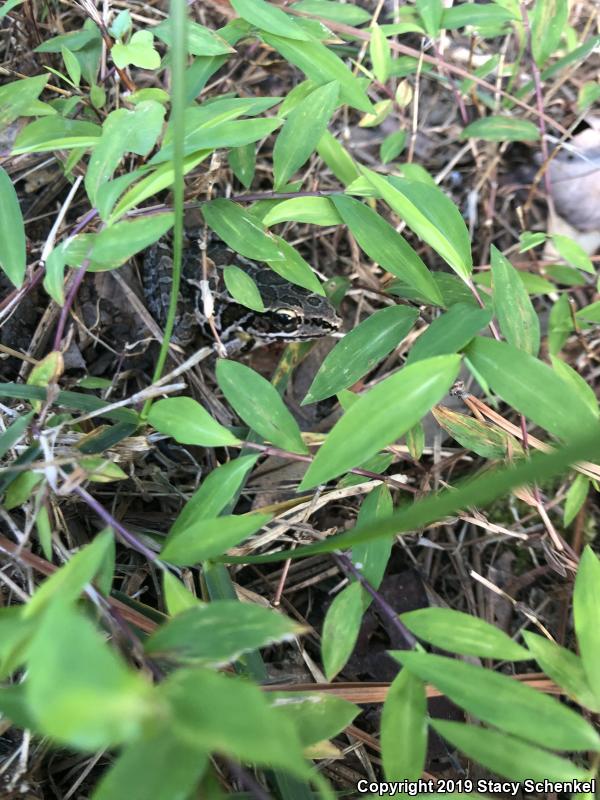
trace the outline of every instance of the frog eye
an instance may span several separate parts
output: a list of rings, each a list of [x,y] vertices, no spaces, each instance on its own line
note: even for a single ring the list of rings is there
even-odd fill
[[[288,322],[295,321],[299,318],[300,314],[292,309],[286,308],[277,308],[272,312],[284,321]]]

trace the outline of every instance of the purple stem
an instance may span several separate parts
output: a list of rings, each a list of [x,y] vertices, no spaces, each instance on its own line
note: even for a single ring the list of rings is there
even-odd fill
[[[76,296],[78,290],[83,280],[89,264],[89,259],[86,259],[76,273],[70,288],[59,318],[55,335],[53,350],[59,351],[69,313]]]

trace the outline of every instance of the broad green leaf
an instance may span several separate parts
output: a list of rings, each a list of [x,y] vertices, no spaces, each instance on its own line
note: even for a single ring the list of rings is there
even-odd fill
[[[515,16],[508,7],[503,7],[498,3],[482,3],[468,2],[457,6],[444,8],[442,18],[442,28],[450,30],[471,26],[477,29],[482,29],[486,30],[495,25],[499,35],[506,23],[512,20],[520,19],[520,15]]]
[[[216,600],[184,611],[158,628],[145,642],[145,650],[153,656],[166,658],[179,664],[218,667],[235,661],[243,654],[277,642],[288,641],[306,629],[276,611],[250,603],[242,603],[236,600]]]
[[[246,307],[259,312],[265,312],[265,307],[257,286],[253,279],[242,269],[234,265],[230,265],[224,268],[223,274],[225,285],[230,294],[237,302]]]
[[[381,745],[385,778],[390,781],[417,780],[421,777],[424,768],[427,748],[427,704],[424,684],[407,669],[403,669],[391,684],[384,705],[381,720]]]
[[[28,110],[41,93],[46,85],[49,76],[45,74],[35,77],[22,79],[0,86],[0,131],[5,128],[18,117],[31,115]]]
[[[365,114],[359,122],[359,127],[363,128],[376,127],[383,123],[387,118],[393,109],[393,103],[390,98],[377,102],[374,105],[372,113]]]
[[[0,19],[6,16],[12,9],[21,4],[24,0],[6,0],[0,8]]]
[[[570,237],[557,234],[552,234],[552,241],[561,256],[572,266],[594,275],[596,274],[595,268],[588,254],[580,244]]]
[[[575,583],[573,603],[573,610],[578,646],[587,680],[595,696],[598,703],[600,703],[600,671],[597,667],[600,663],[600,627],[599,623],[600,595],[600,562],[589,545],[584,550],[580,561]]]
[[[157,69],[160,65],[160,55],[153,45],[153,36],[151,32],[146,30],[139,30],[134,33],[127,44],[118,43],[113,45],[110,52],[113,60],[116,66],[122,69],[130,65],[149,70]]]
[[[174,180],[174,168],[172,162],[167,162],[152,171],[129,190],[123,196],[118,202],[107,221],[108,224],[112,224],[128,211],[137,206],[149,197],[153,197],[157,193],[171,186]],[[183,163],[184,176],[210,155],[211,150],[205,150],[186,157]]]
[[[576,318],[581,321],[585,321],[595,323],[600,323],[600,301],[592,303],[576,312]]]
[[[113,538],[111,531],[98,534],[92,542],[70,558],[68,562],[43,582],[23,609],[24,618],[32,617],[48,607],[54,598],[59,598],[62,603],[69,603],[75,601],[84,589],[92,580],[102,566],[104,559],[110,548]]]
[[[29,706],[36,720],[36,731],[74,749],[92,751],[120,744],[138,737],[158,710],[151,685],[124,663],[115,653],[89,620],[66,605],[58,603],[52,605],[40,619],[36,633],[29,647],[26,694]]]
[[[63,46],[61,50],[62,57],[69,77],[76,87],[78,87],[81,79],[81,67],[75,55],[67,48]]]
[[[399,233],[379,215],[366,205],[355,199],[345,196],[335,196],[331,199],[337,210],[359,245],[372,260],[378,263],[385,269],[402,278],[407,284],[436,305],[443,305],[443,299],[431,274],[419,256]]]
[[[185,505],[171,528],[167,539],[189,526],[193,522],[199,519],[207,519],[217,517],[235,497],[237,493],[242,486],[248,473],[257,461],[259,455],[250,455],[236,458],[218,467],[208,474],[199,487]]]
[[[132,112],[122,108],[111,112],[103,123],[102,136],[92,152],[85,178],[85,187],[92,204],[95,205],[99,188],[109,180],[124,154],[129,151],[141,156],[147,156],[154,146],[161,131],[165,110],[161,104],[154,101],[145,101],[138,104]]]
[[[550,358],[552,366],[554,370],[568,385],[570,390],[579,396],[581,400],[587,404],[591,412],[597,417],[600,413],[596,396],[594,391],[582,376],[566,362],[551,354]]]
[[[0,458],[4,457],[9,450],[22,439],[35,413],[31,411],[16,418],[16,420],[0,434]]]
[[[194,789],[208,764],[208,758],[197,748],[185,743],[173,736],[171,724],[164,724],[157,729],[150,731],[144,736],[128,745],[117,758],[114,764],[101,778],[90,800],[179,800],[184,800],[192,795]]]
[[[441,0],[415,0],[415,4],[424,27],[428,35],[434,38],[439,35],[444,8]]]
[[[518,272],[500,251],[492,244],[491,251],[491,263],[493,279],[493,297],[495,312],[499,322],[501,331],[509,343],[519,349],[534,356],[538,355],[540,343],[540,327],[539,320]]]
[[[331,738],[345,729],[360,712],[357,706],[339,697],[333,696],[327,696],[322,692],[269,692],[266,697],[274,711],[291,721],[300,738],[303,748]]]
[[[24,280],[26,264],[26,245],[24,224],[17,195],[11,180],[7,173],[0,166],[0,267],[15,287],[19,289]]]
[[[285,406],[278,392],[266,379],[250,368],[238,362],[222,359],[217,362],[216,371],[217,381],[227,400],[236,412],[250,428],[280,448],[296,453],[307,453],[297,422]]]
[[[407,134],[405,130],[399,130],[392,133],[385,138],[380,147],[380,157],[382,164],[386,164],[395,159],[403,150],[406,144]]]
[[[30,471],[26,471],[18,474],[10,484],[6,493],[3,505],[6,510],[10,510],[20,507],[29,500],[32,496],[36,487],[44,480],[43,474]]]
[[[544,749],[530,745],[518,738],[478,726],[439,720],[431,720],[432,727],[445,739],[472,759],[498,775],[520,782],[527,780],[550,781],[589,780],[590,773],[567,760],[553,754]]]
[[[465,353],[469,361],[483,378],[502,399],[526,417],[555,436],[566,439],[597,430],[598,421],[585,402],[574,392],[567,392],[564,381],[546,364],[506,343],[478,337],[470,344]]]
[[[374,75],[380,83],[385,84],[390,76],[392,62],[390,45],[380,27],[376,22],[371,27],[371,36],[369,44],[369,51]]]
[[[591,690],[580,658],[574,653],[541,636],[525,630],[522,635],[532,655],[548,677],[557,683],[568,695],[572,699],[582,706],[597,713],[600,709],[600,701]]]
[[[134,255],[148,247],[162,237],[173,226],[173,213],[162,213],[160,214],[119,222],[96,233],[78,235],[70,241],[64,252],[66,264],[77,268],[88,261],[88,271],[103,271],[112,269],[121,265],[127,261]]]
[[[186,23],[186,36],[187,50],[189,54],[205,57],[209,56],[228,55],[235,52],[234,48],[223,38],[210,29],[189,19]],[[152,28],[152,33],[170,47],[172,41],[170,20],[165,20],[158,25]]]
[[[113,179],[99,185],[96,192],[96,206],[101,219],[106,222],[109,221],[111,212],[118,199],[128,188],[133,183],[148,175],[147,169],[138,169],[131,172],[127,172]],[[111,224],[115,220],[110,220]]]
[[[354,384],[395,348],[409,332],[418,315],[418,311],[404,306],[390,306],[374,313],[345,336],[328,354],[321,365],[301,405],[318,401],[336,394],[341,390]]]
[[[256,166],[256,148],[253,142],[245,145],[231,148],[228,154],[228,163],[235,176],[243,185],[246,189],[250,188],[254,177]]]
[[[579,89],[577,101],[577,110],[580,112],[584,112],[600,100],[600,83],[593,81],[587,81]]]
[[[343,102],[365,113],[372,113],[373,107],[361,83],[352,73],[340,58],[324,45],[316,41],[300,41],[282,37],[271,33],[263,33],[262,37],[265,42],[279,52],[283,57],[301,70],[317,85],[321,85],[336,81],[340,83],[340,97]]]
[[[78,51],[95,41],[100,40],[101,36],[98,27],[89,19],[80,30],[70,33],[57,36],[43,42],[35,48],[34,52],[39,52],[60,53],[63,46],[72,51]]]
[[[0,677],[4,678],[8,676],[24,663],[26,656],[28,642],[35,631],[35,624],[32,620],[24,618],[22,606],[4,606],[0,611]],[[1,700],[0,693],[0,710],[5,713]]]
[[[310,38],[293,19],[278,7],[263,0],[231,0],[231,4],[240,16],[260,30],[264,31],[293,40],[299,40],[304,41]]]
[[[352,562],[366,580],[374,589],[378,589],[383,579],[392,548],[392,539],[382,539],[375,541],[356,545],[352,550]],[[363,501],[357,519],[357,525],[368,524],[389,516],[393,510],[393,504],[390,492],[386,485],[382,484],[371,491]],[[369,605],[372,597],[363,591],[363,600]]]
[[[250,513],[243,515],[223,516],[211,519],[200,518],[181,528],[173,535],[169,537],[161,552],[161,558],[177,566],[192,566],[203,560],[210,559],[219,556],[234,547],[259,530],[272,518],[269,514]]]
[[[574,329],[574,324],[573,315],[568,294],[565,291],[552,306],[548,318],[548,348],[551,358],[556,357],[570,336]]]
[[[503,631],[487,622],[472,615],[446,608],[423,608],[400,615],[401,620],[415,636],[441,649],[455,653],[492,659],[512,661],[521,660],[529,660],[531,656],[526,649],[516,643]]]
[[[162,573],[163,581],[163,589],[165,606],[169,615],[173,617],[189,609],[198,607],[201,601],[186,587],[184,583],[172,574],[169,570],[165,568]]]
[[[366,168],[362,168],[363,173],[381,196],[421,239],[431,246],[457,273],[465,281],[469,280],[472,269],[472,259],[469,235],[464,221],[457,208],[440,189],[423,183],[399,178],[388,179]]]
[[[492,115],[487,117],[476,120],[467,126],[460,134],[461,139],[475,138],[490,141],[536,141],[540,139],[540,133],[536,125],[528,120],[505,116]]]
[[[569,12],[568,0],[536,0],[531,17],[531,48],[534,59],[538,67],[543,67],[547,60],[557,49],[566,26]]]
[[[300,491],[317,486],[356,466],[403,435],[421,419],[433,405],[443,397],[457,376],[460,365],[460,356],[450,355],[432,358],[404,368],[382,381],[358,400],[333,427],[306,473],[299,487]]]
[[[321,646],[323,663],[326,677],[329,682],[343,669],[353,650],[358,637],[362,616],[364,610],[362,595],[363,590],[359,582],[355,582],[346,587],[336,595],[327,612],[323,623],[322,642]]]
[[[51,251],[46,260],[43,284],[45,290],[60,307],[64,304],[64,279],[66,263],[66,251],[65,242],[63,241]]]
[[[517,442],[499,427],[476,419],[470,416],[456,412],[442,406],[436,406],[431,412],[440,426],[445,430],[462,446],[476,453],[484,458],[495,459],[503,458],[506,454],[510,444],[511,454],[520,453],[521,449]]]
[[[326,197],[298,197],[280,202],[273,206],[263,218],[263,223],[268,227],[285,221],[294,221],[323,226],[339,225],[342,220],[331,200]]]
[[[409,352],[407,363],[411,364],[435,356],[458,352],[467,345],[478,332],[491,321],[491,311],[456,302],[450,309],[434,319],[427,329],[416,341]]]
[[[42,118],[28,124],[17,136],[11,154],[15,155],[36,152],[42,152],[94,146],[98,141],[101,134],[101,128],[97,125],[90,122],[68,119],[57,116],[51,116]]]
[[[203,205],[202,214],[207,224],[228,245],[237,252],[248,258],[266,261],[281,261],[284,257],[278,244],[278,239],[264,230],[264,226],[254,217],[243,209],[240,205],[226,199],[220,198]]]
[[[507,733],[512,733],[520,737],[548,748],[571,751],[600,750],[600,738],[592,726],[581,716],[555,699],[505,675],[455,659],[421,652],[392,651],[391,655],[422,680],[431,683],[457,705],[469,713]]]
[[[214,420],[198,402],[188,397],[178,397],[159,400],[152,405],[148,419],[149,424],[161,433],[171,436],[177,441],[183,444],[201,445],[207,447],[216,447],[239,444],[239,440],[226,428]]]
[[[359,177],[359,172],[358,167],[348,152],[330,132],[326,131],[320,140],[317,146],[317,151],[319,155],[335,176],[342,184],[347,185]]]
[[[573,521],[582,507],[587,497],[589,489],[590,481],[585,475],[577,474],[567,493],[564,507],[563,520],[563,524],[566,528]]]
[[[371,18],[369,12],[359,6],[348,3],[344,4],[330,0],[301,0],[292,4],[292,8],[299,10],[307,14],[311,14],[319,17],[352,25],[359,25],[367,21]]]
[[[158,690],[172,708],[172,735],[182,739],[190,746],[205,752],[214,752],[247,762],[283,768],[302,778],[307,778],[308,769],[301,755],[301,746],[292,723],[272,709],[258,686],[238,677],[228,677],[205,669],[180,669],[168,677]]]
[[[273,271],[284,277],[287,281],[302,287],[318,295],[325,296],[325,292],[321,284],[310,266],[294,247],[279,236],[274,236],[274,240],[282,257],[277,260],[265,259]]]
[[[69,408],[74,408],[85,412],[100,411],[109,404],[91,395],[80,392],[61,391],[55,399],[56,404]],[[8,382],[0,385],[0,396],[21,399],[25,399],[29,401],[38,400],[47,401],[47,393],[45,388]],[[137,427],[138,418],[136,413],[130,409],[120,408],[107,411],[106,416],[119,422],[131,423]]]
[[[338,102],[339,88],[337,81],[333,81],[314,90],[290,112],[276,140],[273,153],[275,190],[278,190],[285,186],[291,177],[308,159],[313,152],[326,129]]]

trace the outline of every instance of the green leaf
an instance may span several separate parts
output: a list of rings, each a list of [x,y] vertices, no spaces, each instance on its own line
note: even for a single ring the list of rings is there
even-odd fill
[[[63,46],[67,47],[70,51],[79,51],[95,41],[99,41],[101,37],[98,27],[89,19],[80,30],[70,33],[57,36],[42,42],[39,46],[35,48],[34,52],[43,52],[60,53]]]
[[[364,113],[372,113],[373,107],[360,81],[355,77],[342,60],[324,45],[316,41],[299,41],[264,32],[261,36],[265,42],[279,52],[283,57],[301,70],[316,84],[320,86],[337,80],[340,85],[340,97],[343,102]]]
[[[60,306],[64,305],[64,277],[66,262],[65,242],[62,242],[50,252],[46,260],[43,284],[44,289],[55,302]]]
[[[131,671],[112,650],[90,621],[67,606],[55,602],[40,619],[36,633],[29,647],[26,692],[28,704],[36,720],[36,731],[74,749],[92,751],[117,745],[139,736],[151,717],[158,709],[152,694],[152,688],[138,673]]]
[[[359,173],[357,165],[347,151],[333,135],[327,130],[320,140],[317,146],[317,151],[319,155],[335,176],[342,184],[347,185],[359,177]]]
[[[559,701],[505,675],[454,659],[420,652],[392,651],[391,655],[422,680],[431,683],[457,705],[469,713],[507,733],[512,733],[522,738],[552,749],[575,751],[600,750],[600,737],[588,722],[568,707],[561,705]]]
[[[584,401],[573,392],[567,392],[564,381],[546,364],[506,343],[477,337],[465,351],[469,361],[483,378],[504,401],[538,425],[558,437],[568,439],[597,429],[598,421]]]
[[[216,371],[217,381],[227,400],[244,422],[263,437],[282,449],[304,454],[308,452],[302,439],[299,427],[294,418],[285,406],[278,392],[267,380],[250,368],[237,362],[222,359],[217,362]]]
[[[378,214],[366,205],[355,199],[345,196],[335,196],[331,199],[337,210],[359,245],[372,260],[378,263],[385,269],[402,278],[407,284],[436,305],[443,305],[442,297],[432,275],[418,255],[398,232]]]
[[[432,727],[443,737],[469,757],[496,774],[519,782],[527,780],[550,781],[589,780],[590,773],[572,763],[545,750],[528,744],[518,738],[477,726],[439,720],[431,720]]]
[[[300,10],[306,14],[310,14],[350,25],[359,25],[369,20],[371,16],[368,11],[358,6],[350,4],[344,4],[330,0],[301,0],[292,4],[292,8]]]
[[[531,18],[531,48],[534,59],[538,67],[542,67],[553,53],[557,50],[568,20],[569,9],[567,0],[536,0]]]
[[[421,239],[431,246],[457,273],[465,281],[469,280],[472,269],[472,260],[469,235],[464,221],[457,208],[440,189],[423,183],[399,178],[387,179],[368,169],[362,167],[362,172],[381,196]]]
[[[553,305],[548,318],[548,348],[551,358],[556,357],[568,339],[574,329],[574,322],[568,294],[564,292]]]
[[[407,669],[403,669],[391,684],[384,705],[381,720],[381,745],[385,777],[388,781],[418,780],[423,773],[427,748],[427,703],[424,684]]]
[[[318,401],[336,394],[341,390],[354,384],[395,348],[408,333],[418,316],[418,311],[404,306],[392,306],[377,311],[346,335],[328,354],[321,365],[301,405]]]
[[[177,566],[192,566],[203,560],[211,559],[224,554],[228,550],[236,546],[263,527],[271,518],[270,514],[249,513],[242,515],[221,516],[216,518],[195,520],[185,527],[179,528],[175,534],[169,537],[161,552],[161,559]]]
[[[507,22],[520,19],[520,15],[512,13],[509,7],[503,7],[498,3],[482,3],[468,2],[461,5],[443,9],[441,28],[452,30],[469,26],[482,30],[494,29],[494,35],[499,35],[503,30]]]
[[[333,427],[306,473],[299,487],[300,491],[317,486],[360,464],[380,450],[394,442],[418,422],[427,412],[448,390],[457,376],[461,357],[454,355],[431,358],[404,368],[382,381],[358,400]]]
[[[69,77],[75,86],[78,87],[81,79],[81,67],[75,55],[67,48],[63,46],[61,49],[62,58]]]
[[[437,647],[454,653],[477,656],[484,658],[513,661],[530,659],[531,657],[527,650],[513,641],[506,633],[485,621],[469,614],[446,608],[423,608],[400,615],[401,620],[415,636]]]
[[[570,237],[557,234],[553,234],[551,238],[554,245],[562,257],[571,265],[586,272],[596,275],[596,272],[593,264],[587,253],[581,245]]]
[[[127,44],[118,43],[113,45],[110,52],[115,65],[122,70],[131,64],[142,69],[157,69],[160,65],[160,55],[153,45],[153,36],[151,32],[146,30],[141,30],[135,32]]]
[[[265,307],[263,301],[255,281],[242,269],[234,265],[230,265],[224,268],[223,276],[226,288],[234,299],[242,305],[258,312],[265,312]]]
[[[567,493],[564,507],[563,524],[566,528],[573,521],[582,507],[587,497],[589,489],[590,481],[587,477],[581,474],[577,474],[572,484]]]
[[[5,128],[20,116],[31,116],[28,110],[41,93],[45,87],[49,76],[46,74],[30,78],[25,78],[0,86],[0,131]]]
[[[276,237],[266,232],[263,225],[254,217],[237,204],[231,201],[220,198],[203,205],[202,214],[208,226],[231,248],[247,258],[265,261],[281,261],[284,257]]]
[[[234,48],[223,38],[213,31],[206,27],[188,19],[186,25],[187,52],[192,55],[205,57],[231,54],[235,52]],[[152,28],[152,33],[158,38],[170,46],[172,42],[170,20],[165,20],[158,25]]]
[[[0,166],[0,267],[15,287],[19,289],[24,280],[26,264],[26,245],[24,224],[17,195],[11,180],[7,173]],[[2,90],[0,86],[0,94]]]
[[[600,100],[600,83],[592,81],[586,81],[579,89],[577,101],[577,109],[580,113],[585,111]]]
[[[119,756],[110,770],[103,775],[92,796],[92,800],[149,800],[183,800],[191,795],[208,764],[208,758],[197,748],[187,744],[172,735],[172,725],[163,723],[159,728],[150,732],[138,740],[128,745]]]
[[[232,0],[231,4],[240,16],[257,28],[288,39],[305,41],[310,38],[296,23],[292,18],[279,8],[262,0]]]
[[[493,279],[493,298],[495,311],[502,332],[509,344],[534,356],[538,355],[540,343],[540,327],[539,320],[518,272],[499,250],[492,244],[491,251],[491,263]]]
[[[528,120],[497,115],[492,115],[487,117],[476,120],[467,126],[460,134],[460,139],[476,138],[488,141],[536,141],[540,139],[540,133],[536,125]]]
[[[17,136],[11,154],[15,155],[28,153],[70,149],[84,147],[92,147],[97,143],[101,134],[101,128],[97,125],[90,122],[68,119],[58,116],[51,116],[42,118],[28,124]]]
[[[256,148],[253,141],[245,145],[231,148],[228,154],[228,162],[231,169],[235,176],[243,185],[246,189],[250,188],[254,177],[256,166]]]
[[[522,452],[519,444],[500,428],[467,415],[456,412],[442,406],[436,406],[431,412],[440,426],[445,430],[462,446],[476,453],[484,458],[493,459],[503,458],[507,453],[510,445],[512,455]]]
[[[371,26],[371,36],[369,44],[369,52],[374,74],[376,78],[380,83],[385,84],[390,76],[392,62],[390,45],[377,22]]]
[[[91,155],[85,179],[85,186],[91,203],[95,206],[99,188],[107,183],[125,153],[132,152],[142,156],[147,156],[154,146],[162,128],[165,109],[160,103],[150,100],[139,103],[132,112],[122,108],[110,113],[104,122],[102,136]]]
[[[0,435],[0,458],[4,457],[8,451],[14,447],[23,437],[34,415],[34,412],[28,412],[19,417],[7,428]]]
[[[164,569],[162,574],[163,578],[163,589],[165,604],[167,610],[170,616],[175,616],[189,609],[198,607],[201,601],[186,587],[184,583],[173,575],[168,569]]]
[[[161,399],[152,405],[148,419],[149,424],[160,432],[173,437],[177,441],[183,444],[190,444],[208,447],[215,447],[239,444],[239,440],[226,428],[215,421],[199,403],[191,398],[185,397]]]
[[[434,319],[427,329],[416,341],[410,350],[407,360],[408,365],[434,356],[448,354],[457,352],[466,346],[478,332],[491,321],[491,311],[457,302],[446,312]]]
[[[285,221],[294,221],[323,226],[339,225],[342,221],[331,200],[326,197],[298,197],[276,203],[263,218],[263,223],[268,227]]]
[[[325,292],[321,284],[310,266],[295,249],[279,236],[275,236],[274,239],[283,258],[279,260],[275,260],[267,259],[267,262],[273,271],[284,277],[287,281],[302,287],[313,293],[323,296],[325,296]]]
[[[430,37],[435,38],[440,32],[442,17],[444,9],[441,0],[415,0],[415,4],[426,32]]]
[[[10,484],[7,490],[3,506],[6,510],[10,510],[20,507],[31,498],[36,487],[42,482],[44,478],[43,474],[29,471],[19,473]]]
[[[26,657],[27,645],[35,631],[35,624],[32,620],[24,619],[23,608],[19,606],[4,606],[0,611],[0,677],[4,678],[8,676],[24,663]],[[2,703],[2,695],[0,691],[0,709],[2,713],[6,713]]]
[[[327,696],[322,692],[268,692],[267,698],[272,708],[291,722],[299,735],[303,748],[321,742],[331,738],[345,729],[360,712],[357,706],[339,697]]]
[[[93,541],[69,559],[67,563],[55,572],[42,583],[24,608],[24,618],[28,618],[36,615],[47,608],[55,598],[59,598],[61,603],[70,603],[75,601],[101,568],[105,558],[110,549],[113,538],[112,532],[108,531],[97,535]]]
[[[0,19],[4,18],[11,10],[21,4],[24,0],[6,0],[0,8]]]
[[[326,129],[338,102],[339,88],[337,81],[333,81],[314,90],[290,112],[277,138],[273,153],[275,191],[279,190],[286,185],[291,177],[308,159],[313,152]],[[303,135],[298,135],[301,130]]]
[[[66,263],[70,266],[79,267],[89,260],[88,271],[103,271],[112,269],[121,265],[127,261],[134,255],[160,239],[173,226],[173,213],[162,213],[160,214],[119,222],[96,233],[79,235],[70,241],[64,252]]]
[[[600,323],[600,301],[592,303],[576,312],[576,316],[577,320],[588,321],[594,323]]]
[[[235,661],[243,654],[274,643],[289,640],[304,631],[303,627],[277,612],[251,603],[241,603],[236,600],[218,600],[185,610],[156,630],[145,643],[145,649],[149,654],[185,665],[201,665],[218,667]]]
[[[390,134],[385,138],[380,147],[380,157],[382,164],[386,164],[395,159],[403,150],[406,144],[407,134],[405,130],[399,130]]]
[[[172,733],[191,746],[207,752],[214,752],[247,762],[286,769],[300,777],[306,778],[309,771],[302,758],[300,743],[291,722],[275,712],[257,686],[241,678],[229,677],[204,669],[180,669],[171,675],[159,688],[160,695],[171,704],[173,722],[171,726]]]
[[[356,545],[352,550],[352,562],[362,575],[374,589],[378,589],[383,579],[392,548],[392,539],[381,539],[380,540]],[[389,516],[393,510],[393,504],[390,492],[386,485],[382,484],[371,491],[363,501],[358,514],[357,524],[361,525],[370,523]],[[363,591],[363,600],[370,604],[372,598]]]
[[[337,594],[327,611],[323,625],[322,640],[322,658],[326,677],[329,682],[342,670],[349,658],[357,641],[364,608],[362,596],[363,590],[359,582],[354,582]]]
[[[579,650],[588,682],[598,702],[600,702],[600,672],[598,668],[600,661],[600,629],[599,620],[600,598],[600,562],[588,544],[581,557],[575,583],[573,603],[573,612]]]
[[[600,701],[594,695],[590,687],[580,658],[570,651],[543,637],[528,631],[523,631],[523,637],[531,653],[545,673],[563,689],[569,697],[587,709],[597,713],[600,709]]]
[[[248,473],[258,459],[259,455],[251,455],[236,458],[218,467],[208,474],[199,487],[185,505],[171,528],[168,539],[176,533],[182,530],[198,519],[208,519],[216,517],[231,503],[242,486]]]

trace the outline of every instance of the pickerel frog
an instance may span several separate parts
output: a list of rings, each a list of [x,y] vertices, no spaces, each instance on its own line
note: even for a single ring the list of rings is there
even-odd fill
[[[223,345],[234,350],[253,342],[295,342],[314,339],[333,333],[340,328],[341,320],[327,299],[291,283],[269,268],[247,259],[234,252],[216,237],[210,236],[206,248],[209,290],[214,302],[213,325]],[[184,245],[180,298],[175,325],[173,340],[183,346],[187,345],[200,333],[212,339],[211,330],[204,312],[205,306],[202,289],[202,258],[198,241],[188,240]],[[160,242],[148,250],[144,262],[144,292],[148,309],[158,324],[165,325],[172,281],[172,251],[169,243]],[[225,289],[222,270],[229,265],[234,265],[244,270],[255,282],[262,298],[265,312],[257,312],[237,303]]]

